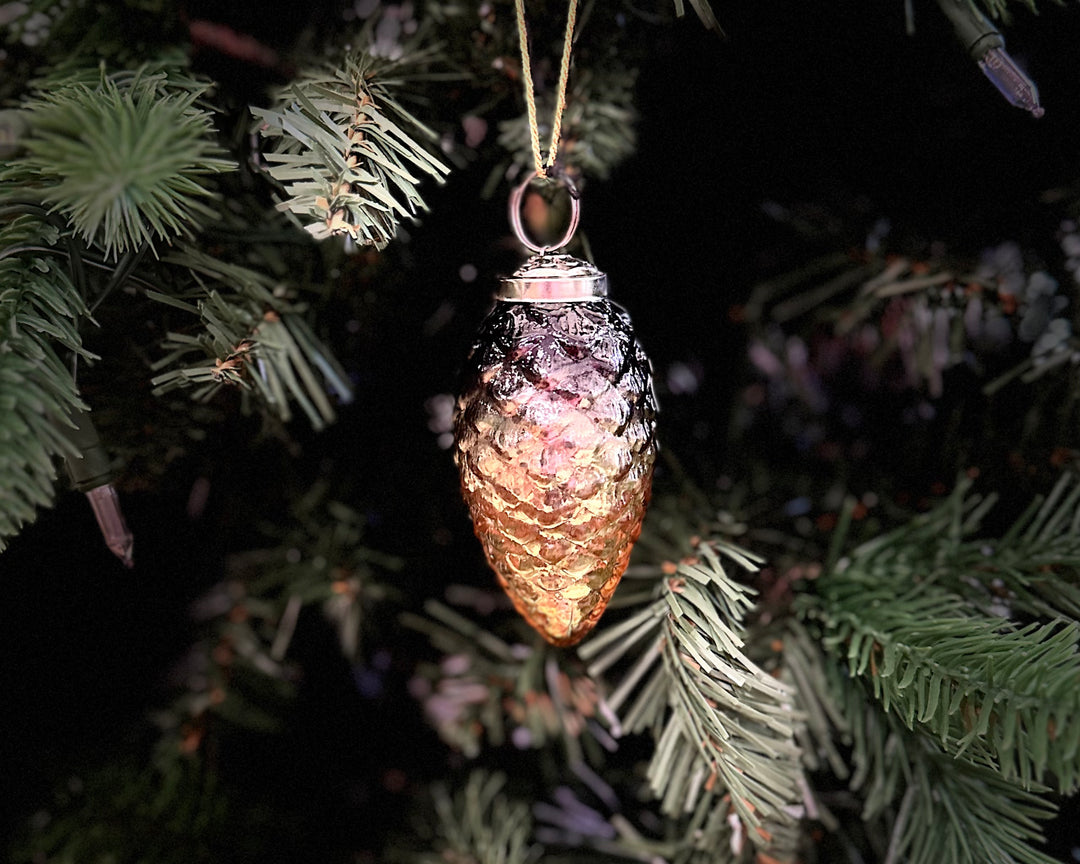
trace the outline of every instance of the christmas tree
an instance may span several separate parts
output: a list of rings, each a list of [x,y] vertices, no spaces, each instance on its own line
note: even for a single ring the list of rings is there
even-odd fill
[[[7,860],[33,862],[432,861],[455,862],[1052,862],[1080,856],[1080,484],[1078,459],[1080,208],[1074,6],[998,0],[862,4],[445,2],[208,4],[200,0],[28,1],[0,4],[0,578],[3,587],[4,817]],[[579,206],[582,220],[566,251],[599,267],[634,325],[610,303],[529,344],[593,366],[633,454],[597,496],[632,475],[621,509],[591,512],[589,532],[620,526],[584,626],[568,637],[532,631],[497,585],[535,579],[512,547],[483,538],[503,526],[470,491],[479,542],[459,491],[477,445],[507,455],[459,380],[498,282],[526,259],[522,234],[558,237]],[[610,369],[574,341],[588,324],[627,334]],[[548,575],[580,566],[550,544],[582,538],[545,525],[534,557]],[[577,419],[599,415],[594,391],[560,392]],[[498,363],[512,377],[536,358],[509,346]],[[645,523],[618,584],[652,473]],[[488,323],[473,357],[507,333]],[[638,337],[652,358],[653,384],[635,355]],[[523,302],[514,314],[534,328],[543,316]],[[478,361],[473,388],[497,374]],[[575,467],[556,492],[586,482]]]

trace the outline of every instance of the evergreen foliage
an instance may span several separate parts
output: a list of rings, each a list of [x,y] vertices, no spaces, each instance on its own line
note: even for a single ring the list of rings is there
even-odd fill
[[[697,545],[692,553],[662,572],[663,565],[651,570],[658,596],[637,613],[586,643],[579,651],[595,676],[628,657],[634,662],[608,700],[609,708],[620,713],[625,732],[651,731],[657,745],[646,775],[652,792],[661,801],[661,812],[675,817],[698,810],[700,800],[730,799],[730,806],[753,831],[749,837],[767,847],[798,811],[800,754],[793,740],[792,692],[745,656],[745,618],[753,604],[751,592],[726,574],[721,555],[749,571],[756,570],[762,561],[717,538]]]
[[[184,662],[185,687],[169,707],[157,713],[153,719],[164,735],[158,749],[166,755],[199,753],[205,738],[221,734],[220,726],[268,732],[280,731],[282,707],[294,698],[301,671],[291,660],[289,648],[303,611],[318,608],[337,635],[342,654],[352,660],[360,656],[371,613],[393,593],[385,577],[400,568],[400,560],[365,546],[363,517],[342,503],[326,499],[327,488],[319,483],[296,500],[288,527],[266,527],[267,545],[237,553],[227,563],[225,578],[196,602],[195,611],[205,631]]]
[[[51,0],[21,0],[5,5],[1,37],[13,52],[20,49],[30,54],[38,61],[33,68],[33,75],[74,73],[84,75],[92,84],[99,64],[104,61],[112,67],[133,70],[145,63],[148,57],[169,58],[172,63],[182,62],[183,52],[176,50],[180,30],[178,4],[170,0],[125,0],[104,4],[83,0],[66,0],[58,3]]]
[[[828,651],[847,660],[849,674],[868,680],[883,709],[895,713],[909,729],[918,727],[934,734],[949,753],[998,770],[1004,780],[1017,780],[1026,788],[1048,782],[1063,792],[1074,791],[1080,776],[1080,735],[1076,683],[1080,678],[1077,621],[1057,617],[1046,623],[1013,620],[1011,581],[1028,597],[1030,583],[1014,562],[1025,559],[1037,542],[1045,556],[1024,568],[1037,571],[1052,560],[1050,572],[1040,574],[1042,591],[1066,600],[1074,589],[1077,495],[1064,492],[1076,483],[1064,480],[1048,501],[1026,516],[996,544],[974,537],[988,502],[966,500],[964,483],[938,511],[857,548],[819,582],[815,599],[803,598],[806,618],[822,621],[821,638]],[[986,598],[998,587],[1004,590],[1000,608],[986,609],[965,599],[958,586]]]
[[[46,257],[50,248],[42,242],[58,234],[34,209],[9,205],[0,212],[18,213],[0,231],[0,302],[0,478],[0,551],[6,539],[16,534],[22,526],[33,519],[36,508],[52,504],[55,457],[77,453],[63,432],[69,413],[83,406],[71,373],[58,352],[67,350],[77,357],[91,359],[78,334],[79,322],[90,314],[65,269],[54,257]]]
[[[55,794],[51,805],[69,816],[52,822],[47,811],[40,813],[43,825],[28,848],[17,850],[19,860],[47,859],[65,862],[116,862],[120,864],[207,864],[216,860],[214,851],[241,821],[253,827],[259,823],[255,812],[239,815],[219,783],[217,775],[201,760],[176,756],[168,764],[146,765],[132,761],[106,766],[84,777],[73,776]]]
[[[616,63],[602,72],[585,71],[574,77],[562,123],[562,139],[560,161],[571,176],[606,179],[614,169],[636,150],[636,111],[632,103],[636,74]],[[527,117],[518,116],[499,123],[498,143],[510,154],[511,163],[522,178],[533,170],[530,133]],[[546,92],[537,101],[537,117],[551,117],[554,110],[554,95]],[[549,134],[549,129],[542,125],[540,129],[542,137]]]
[[[153,291],[149,297],[198,317],[201,326],[195,335],[170,330],[162,345],[166,353],[150,367],[157,372],[195,353],[200,357],[152,378],[156,393],[166,393],[177,388],[193,388],[192,397],[198,400],[209,400],[227,383],[255,394],[261,405],[287,423],[292,417],[291,402],[297,402],[314,428],[322,428],[335,419],[335,410],[326,392],[331,391],[343,403],[351,402],[352,394],[345,372],[305,322],[302,306],[289,300],[286,289],[268,275],[234,264],[220,261],[193,247],[183,245],[165,257],[165,263],[183,266],[196,278],[192,291],[176,296]]]
[[[260,135],[270,143],[264,154],[270,175],[283,187],[286,197],[280,206],[297,217],[316,240],[345,234],[358,244],[383,248],[392,240],[401,221],[415,217],[424,207],[419,185],[425,177],[441,180],[449,170],[411,136],[419,133],[429,145],[435,134],[409,113],[393,95],[401,80],[394,80],[395,66],[418,62],[413,54],[393,63],[374,61],[368,52],[358,52],[329,68],[305,71],[282,92],[276,105],[269,109],[253,108]]]
[[[416,860],[431,863],[449,860],[474,862],[478,864],[526,864],[537,859],[537,849],[529,844],[533,820],[525,802],[509,800],[506,795],[506,777],[502,774],[491,774],[479,770],[470,774],[463,788],[452,796],[445,786],[438,786],[432,791],[440,828],[437,848],[430,854],[421,856]]]
[[[1036,848],[1041,836],[1039,823],[1053,815],[1053,805],[1035,792],[1046,792],[1045,786],[1026,790],[1003,777],[996,768],[957,758],[943,751],[932,737],[905,725],[897,713],[883,713],[870,704],[865,686],[821,650],[819,638],[792,622],[785,648],[786,669],[803,685],[798,692],[809,722],[804,740],[807,753],[827,754],[828,767],[861,797],[861,819],[882,839],[876,853],[884,860],[929,864],[939,860],[1047,863],[1052,860]],[[847,760],[840,754],[839,743],[852,750]],[[811,757],[809,765],[818,770],[823,766]]]
[[[204,176],[233,168],[213,139],[211,113],[196,105],[208,87],[180,74],[142,71],[101,77],[95,86],[71,79],[38,93],[22,105],[31,131],[22,143],[27,153],[0,176],[0,182],[18,186],[20,196],[30,195],[69,221],[73,233],[87,244],[99,246],[107,259],[158,242],[193,236],[203,223],[216,217],[212,190],[205,185]]]

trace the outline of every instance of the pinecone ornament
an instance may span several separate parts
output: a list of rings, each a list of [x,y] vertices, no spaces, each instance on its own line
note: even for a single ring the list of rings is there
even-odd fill
[[[456,455],[465,499],[489,563],[520,614],[553,645],[574,645],[596,624],[618,584],[640,530],[649,495],[655,453],[655,404],[649,363],[626,312],[606,299],[606,275],[570,255],[540,255],[531,259],[510,278],[502,280],[497,303],[483,323],[467,364],[465,389],[458,401],[455,419]]]

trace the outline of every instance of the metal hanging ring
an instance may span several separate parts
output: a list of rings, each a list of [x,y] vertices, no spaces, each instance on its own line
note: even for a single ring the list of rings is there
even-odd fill
[[[565,247],[575,234],[580,219],[580,199],[578,191],[569,177],[561,176],[556,181],[564,186],[569,194],[571,207],[569,223],[563,235],[556,243],[545,246],[536,245],[526,234],[523,226],[521,205],[525,192],[534,180],[541,176],[538,172],[534,172],[512,191],[509,202],[509,217],[515,236],[527,248],[534,252],[542,254]]]

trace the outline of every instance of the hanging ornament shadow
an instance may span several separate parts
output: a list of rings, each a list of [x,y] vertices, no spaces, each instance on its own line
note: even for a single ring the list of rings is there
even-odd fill
[[[511,222],[520,240],[538,252],[510,277],[501,280],[494,307],[484,320],[466,365],[464,385],[455,413],[456,458],[465,499],[488,561],[519,613],[553,645],[570,646],[585,636],[599,620],[624,572],[648,502],[656,452],[655,425],[656,406],[649,361],[626,312],[607,298],[607,276],[589,263],[533,245],[522,232],[519,204],[527,180],[511,198]],[[574,192],[571,225],[556,249],[566,245],[573,233],[579,205]]]

